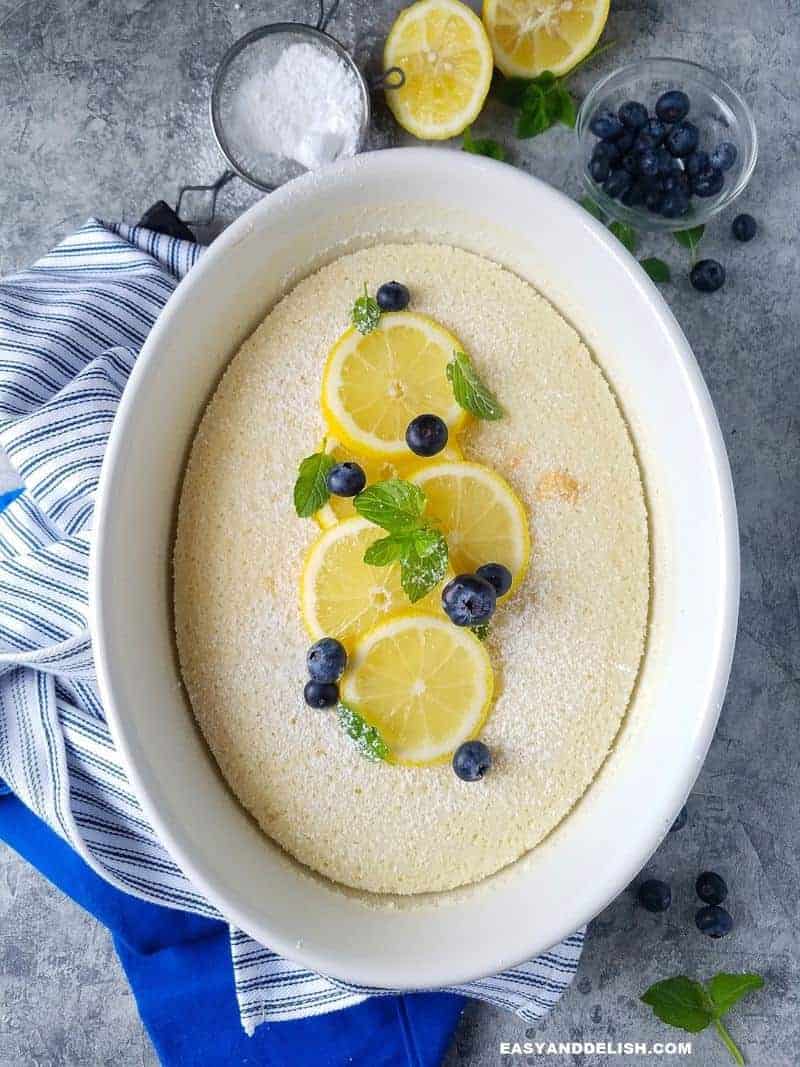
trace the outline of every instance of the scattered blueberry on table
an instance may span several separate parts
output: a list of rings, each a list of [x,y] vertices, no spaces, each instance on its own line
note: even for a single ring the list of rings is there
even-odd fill
[[[362,467],[357,463],[350,461],[345,461],[334,465],[328,473],[326,480],[327,488],[331,494],[343,497],[354,497],[366,487],[366,476]]]
[[[652,913],[660,913],[665,911],[670,907],[672,898],[671,889],[667,883],[657,879],[648,879],[641,883],[637,892],[637,898],[642,907]]]
[[[455,773],[462,781],[471,782],[482,779],[491,766],[491,755],[487,746],[479,740],[473,740],[462,743],[454,753],[452,764]]]
[[[347,660],[346,651],[339,641],[331,637],[325,637],[316,642],[309,650],[307,654],[307,666],[310,679],[317,682],[330,683],[338,681],[344,671]]]
[[[715,872],[705,871],[698,876],[695,886],[698,897],[706,904],[715,905],[721,905],[727,897],[728,890],[727,885],[723,878]]]
[[[459,574],[446,584],[442,592],[442,605],[449,619],[457,626],[466,627],[476,626],[489,620],[495,609],[497,595],[494,586],[484,578],[471,574]]]
[[[444,449],[448,440],[448,429],[446,423],[438,416],[434,414],[423,414],[414,418],[407,427],[405,437],[408,447],[414,454],[424,457],[430,457],[436,455]]]
[[[743,213],[736,216],[732,223],[732,232],[734,237],[741,242],[748,242],[754,237],[757,231],[757,223],[751,214]]]
[[[708,905],[696,911],[695,922],[698,929],[703,933],[712,938],[717,939],[726,935],[733,929],[733,920],[729,912],[723,907],[716,905]]]
[[[717,261],[713,259],[701,259],[693,266],[690,273],[690,282],[695,289],[704,292],[714,292],[721,288],[725,281],[726,275],[724,267]]]
[[[627,206],[643,205],[650,212],[673,220],[690,213],[692,196],[706,198],[718,195],[725,185],[725,173],[733,167],[738,157],[737,146],[729,141],[719,142],[710,153],[701,147],[698,127],[687,118],[691,104],[688,95],[679,89],[671,89],[660,96],[656,102],[654,114],[650,114],[643,103],[631,100],[624,102],[615,114],[608,108],[600,108],[589,121],[589,129],[598,140],[592,151],[587,167],[590,177],[612,198],[619,199]]]
[[[380,286],[376,295],[376,301],[381,311],[388,312],[397,312],[407,309],[410,299],[410,293],[406,286],[396,281],[390,281]]]

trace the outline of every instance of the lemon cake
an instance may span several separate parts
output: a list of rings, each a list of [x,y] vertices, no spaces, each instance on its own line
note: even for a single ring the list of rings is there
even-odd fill
[[[378,245],[340,258],[301,282],[276,305],[232,360],[205,412],[193,443],[181,492],[174,558],[175,627],[183,679],[197,721],[230,788],[272,839],[302,864],[344,886],[375,894],[414,894],[447,890],[484,879],[536,847],[586,792],[613,744],[633,692],[645,640],[649,593],[649,552],[645,500],[631,438],[609,385],[578,334],[532,286],[491,261],[452,247],[420,243]],[[367,488],[354,497],[326,493],[304,518],[295,493],[299,465],[309,456],[330,463],[352,459]],[[307,653],[312,641],[331,636],[347,665],[334,690],[340,707],[307,706]],[[347,329],[355,298],[399,278],[412,294],[410,308]],[[446,446],[428,459],[405,449],[397,411],[407,399],[409,415],[438,411]],[[496,564],[491,623],[472,627],[456,614],[477,601],[447,602],[455,577],[486,590],[480,564]],[[444,545],[441,567],[416,586],[399,549],[409,539],[427,561]],[[382,521],[373,490],[394,486],[406,525],[402,537]],[[457,374],[475,371],[489,388],[482,412],[459,398]],[[477,744],[487,758],[472,761],[473,780],[465,781],[453,753]],[[416,358],[396,369],[401,343],[418,346]]]

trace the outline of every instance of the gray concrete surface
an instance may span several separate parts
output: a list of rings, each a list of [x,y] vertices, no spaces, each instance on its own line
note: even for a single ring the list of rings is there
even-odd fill
[[[729,693],[712,749],[691,800],[689,825],[669,838],[645,869],[672,881],[675,903],[664,919],[638,911],[625,893],[593,923],[578,980],[553,1014],[529,1038],[657,1041],[678,1035],[650,1018],[636,998],[654,980],[679,972],[706,977],[718,969],[757,969],[767,977],[767,990],[743,1004],[730,1026],[755,1066],[792,1067],[800,1061],[798,915],[800,815],[796,790],[800,677],[800,557],[797,553],[799,396],[797,363],[800,194],[797,122],[800,60],[800,4],[795,0],[693,0],[614,0],[606,38],[617,41],[615,50],[575,76],[574,89],[579,96],[597,75],[627,58],[671,54],[707,63],[743,89],[755,110],[763,146],[757,174],[742,202],[759,220],[760,234],[750,246],[736,246],[729,236],[730,215],[710,227],[703,250],[725,262],[729,280],[724,290],[710,297],[694,293],[686,280],[684,252],[668,239],[648,240],[645,249],[670,261],[676,280],[663,290],[692,343],[714,398],[730,454],[740,511],[743,563],[741,625]],[[211,179],[222,169],[205,120],[209,78],[227,44],[245,30],[273,18],[298,16],[302,0],[228,3],[178,0],[0,0],[0,218],[0,265],[5,272],[28,261],[90,214],[133,220],[153,199],[172,198],[181,181]],[[151,1064],[155,1060],[105,933],[4,848],[0,853],[0,1065]],[[558,128],[531,142],[515,142],[507,112],[491,103],[476,128],[508,142],[516,164],[574,193],[569,131]],[[467,1009],[446,1066],[541,1062],[535,1057],[501,1058],[500,1041],[525,1041],[526,1028],[504,1013],[475,1005]],[[728,877],[736,931],[722,943],[705,940],[692,928],[694,876],[708,866]],[[344,1],[332,30],[370,63],[402,0]],[[685,1060],[635,1056],[620,1061],[633,1066],[681,1061],[711,1067],[730,1062],[712,1034],[701,1034]],[[371,146],[397,143],[397,132],[379,104]],[[224,195],[222,212],[230,218],[254,196],[238,184]],[[588,1054],[540,1061],[596,1067],[609,1060]]]

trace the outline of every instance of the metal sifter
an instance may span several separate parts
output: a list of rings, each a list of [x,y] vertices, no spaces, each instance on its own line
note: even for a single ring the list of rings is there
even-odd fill
[[[405,80],[403,72],[395,66],[369,82],[344,46],[326,31],[341,2],[318,0],[318,17],[314,26],[303,22],[276,22],[254,29],[235,41],[223,56],[214,76],[210,101],[210,121],[217,144],[229,167],[210,185],[185,185],[180,189],[176,209],[177,216],[186,223],[204,226],[213,221],[219,191],[236,176],[267,193],[307,170],[362,151],[370,125],[370,91],[401,88]],[[206,210],[202,215],[183,220],[182,210],[188,194],[205,202]],[[287,94],[286,107],[281,108],[281,93]]]

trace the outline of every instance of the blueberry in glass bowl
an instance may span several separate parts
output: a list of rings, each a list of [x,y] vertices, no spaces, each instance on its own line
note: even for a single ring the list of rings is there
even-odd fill
[[[674,231],[703,224],[734,201],[747,186],[757,162],[757,134],[752,113],[740,94],[715,73],[689,61],[656,57],[629,64],[602,78],[588,93],[579,110],[575,128],[583,191],[607,217],[625,222],[641,231]]]

